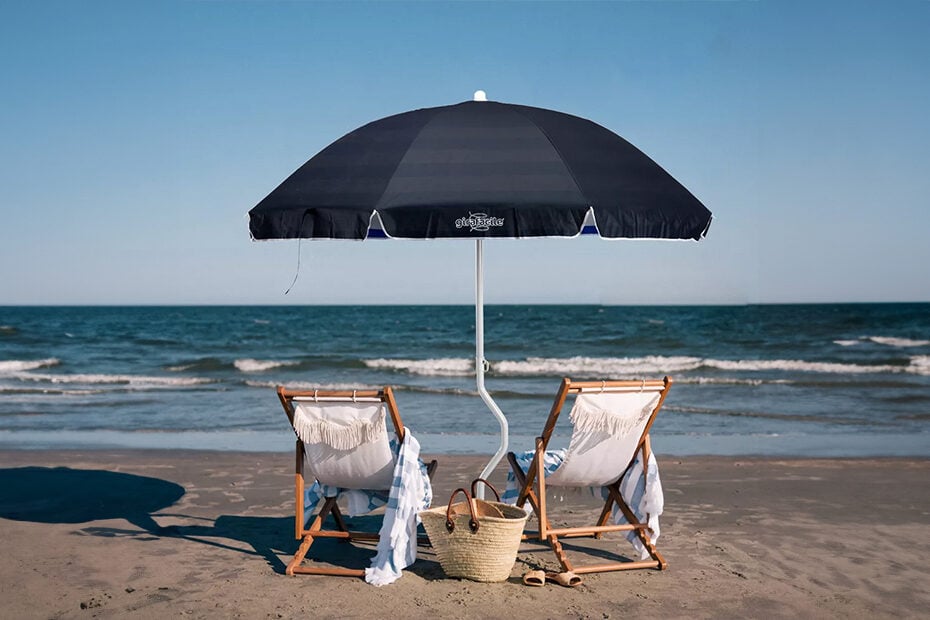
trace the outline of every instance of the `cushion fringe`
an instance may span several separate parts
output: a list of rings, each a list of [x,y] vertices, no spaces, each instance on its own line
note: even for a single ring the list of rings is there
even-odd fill
[[[347,425],[335,424],[326,420],[312,420],[303,415],[298,411],[295,417],[294,429],[297,435],[306,444],[322,443],[337,450],[351,450],[363,444],[372,443],[382,440],[386,433],[384,409],[374,421],[356,420]]]
[[[624,437],[639,426],[653,411],[656,404],[655,400],[648,403],[638,411],[613,411],[602,409],[587,400],[583,394],[578,396],[570,413],[570,418],[576,430],[580,432],[592,432],[601,431],[615,437]]]

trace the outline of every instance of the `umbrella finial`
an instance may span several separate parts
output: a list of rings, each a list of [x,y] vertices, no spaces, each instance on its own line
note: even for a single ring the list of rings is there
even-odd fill
[[[481,90],[477,90],[474,94],[473,99],[474,101],[487,102],[487,95],[485,91]]]

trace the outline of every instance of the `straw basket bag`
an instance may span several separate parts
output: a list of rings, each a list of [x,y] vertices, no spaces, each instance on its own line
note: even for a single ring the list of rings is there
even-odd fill
[[[523,509],[501,502],[498,492],[486,481],[480,478],[473,481],[471,487],[473,496],[477,482],[482,482],[493,491],[498,501],[494,502],[473,499],[465,488],[459,488],[454,491],[445,510],[439,507],[421,512],[420,516],[427,534],[445,573],[449,576],[484,582],[504,581],[508,578],[514,565],[523,530],[528,516]],[[452,504],[458,492],[464,494],[466,501]]]

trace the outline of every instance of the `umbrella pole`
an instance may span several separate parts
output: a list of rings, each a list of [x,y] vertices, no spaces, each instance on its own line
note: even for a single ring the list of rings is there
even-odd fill
[[[506,418],[485,387],[484,375],[487,369],[487,362],[484,357],[484,324],[483,257],[483,240],[479,238],[476,242],[476,316],[475,320],[476,338],[476,351],[475,360],[477,389],[482,399],[500,424],[500,445],[497,451],[482,472],[481,477],[487,479],[496,466],[503,458],[506,453],[509,442],[509,426]],[[477,490],[477,494],[480,499],[484,499],[484,485],[480,484]]]

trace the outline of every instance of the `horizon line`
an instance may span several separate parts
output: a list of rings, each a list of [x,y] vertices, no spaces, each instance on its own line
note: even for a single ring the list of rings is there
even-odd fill
[[[360,306],[383,307],[474,307],[475,303],[406,303],[384,302],[331,303],[214,303],[114,303],[44,303],[0,304],[0,308],[151,308],[218,307],[354,307]],[[567,307],[739,307],[762,306],[812,306],[835,305],[911,305],[930,304],[930,300],[923,301],[797,301],[734,303],[624,303],[617,304],[607,303],[546,303],[530,302],[522,303],[508,302],[483,304],[485,308],[504,306]]]

